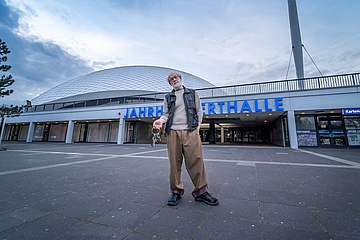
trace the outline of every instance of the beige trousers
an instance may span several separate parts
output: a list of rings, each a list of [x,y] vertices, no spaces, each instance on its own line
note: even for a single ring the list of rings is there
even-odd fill
[[[207,191],[207,181],[205,168],[202,153],[202,145],[199,133],[197,129],[191,132],[187,130],[171,130],[167,138],[167,143],[168,155],[170,166],[169,176],[170,180],[170,188],[171,192],[181,194],[181,196],[184,192],[184,186],[181,180],[181,175],[183,159],[185,160],[185,166],[194,186],[192,193],[193,196],[196,197],[202,194]]]

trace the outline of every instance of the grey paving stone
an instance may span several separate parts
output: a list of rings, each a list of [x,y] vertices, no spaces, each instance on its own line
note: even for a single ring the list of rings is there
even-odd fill
[[[27,222],[23,224],[2,232],[0,234],[0,239],[9,239],[7,240],[16,239],[38,240],[41,239],[55,239],[64,233],[72,230],[82,223],[81,221],[71,218],[69,218],[53,214],[51,214],[40,218],[38,218],[32,221]]]
[[[0,200],[0,213],[13,210],[14,209],[19,208],[23,205],[17,204],[19,203],[9,202],[5,200]]]
[[[165,204],[165,199],[166,195],[163,195],[167,192],[165,189],[155,188],[142,188],[130,186],[119,186],[118,188],[112,191],[102,194],[100,197],[106,198],[119,203],[120,204],[130,201],[136,202],[147,203],[157,205],[161,205]]]
[[[211,214],[218,215],[219,217],[243,219],[244,220],[259,221],[260,216],[259,215],[259,203],[256,201],[252,201],[239,199],[222,197],[220,201],[219,205],[211,208]]]
[[[25,192],[18,191],[9,193],[4,195],[3,198],[9,201],[15,202],[19,204],[27,205],[32,203],[35,202],[50,198],[56,197],[65,194],[65,192],[63,191],[59,191],[43,188],[39,189],[38,187],[34,187],[27,190],[31,189],[33,190]]]
[[[106,212],[119,206],[119,203],[110,199],[102,197],[88,197],[87,195],[68,192],[65,194],[57,197],[44,200],[31,204],[30,206],[46,211],[55,212],[63,215],[81,219],[85,220],[89,220],[100,216]]]
[[[150,204],[154,205],[163,206],[167,204],[168,192],[166,188],[162,188],[154,187],[152,188],[137,188],[136,193],[137,191],[137,196],[133,197],[131,201],[145,204]]]
[[[39,210],[27,207],[23,207],[21,208],[13,209],[8,211],[2,212],[0,214],[0,232],[19,226],[25,223],[27,223],[42,217],[51,214],[48,212]]]
[[[261,239],[261,235],[260,226],[259,222],[253,221],[242,220],[235,218],[228,218],[227,216],[209,215],[206,218],[206,220],[200,227],[194,239],[207,239],[212,240],[222,239],[226,240],[237,239]]]
[[[278,225],[266,224],[262,224],[264,240],[271,239],[269,240],[278,239],[283,239],[302,240],[306,239],[307,240],[324,240],[335,239],[337,238],[332,238],[328,233],[323,230],[315,231],[299,228],[289,227]]]
[[[112,191],[118,188],[116,185],[112,184],[109,182],[95,182],[86,180],[84,181],[76,181],[68,183],[66,183],[58,187],[61,189],[73,192],[75,193],[84,194],[88,195],[90,197],[101,196],[108,192]]]
[[[302,193],[301,195],[304,200],[306,205],[310,208],[314,209],[316,211],[321,211],[325,210],[334,211],[341,211],[345,210],[346,211],[350,206],[351,208],[351,202],[345,199],[343,199],[339,196],[335,194],[328,193],[326,194],[306,193]],[[331,199],[331,201],[328,200]]]
[[[87,222],[63,234],[56,239],[67,240],[99,240],[118,239],[122,239],[129,235],[130,233],[128,231],[114,227],[97,224],[95,223]]]
[[[347,237],[360,239],[360,215],[359,211],[346,210],[340,211],[334,211],[325,210],[321,211],[316,211],[315,214],[316,217],[323,226],[330,234],[332,236],[338,235],[339,236],[345,236],[341,239],[347,239]]]
[[[148,233],[154,233],[155,236],[159,236],[168,239],[192,239],[198,228],[201,224],[206,214],[198,212],[178,209],[174,208],[163,208],[153,216],[141,225],[137,230]]]
[[[327,172],[335,177],[337,177],[342,180],[358,186],[360,185],[360,172],[356,169],[349,169],[346,171],[341,170],[343,169],[327,169],[326,172]]]
[[[280,187],[279,190],[275,190],[271,189],[270,190],[264,189],[258,189],[258,191],[259,201],[263,202],[280,204],[287,205],[301,206],[304,205],[304,202],[297,192],[283,190],[282,191]]]
[[[109,211],[94,219],[91,221],[98,223],[115,227],[117,227],[128,230],[133,230],[145,222],[151,217],[163,208],[163,207],[147,204],[135,203],[131,202],[127,202],[119,207],[110,211]]]
[[[258,199],[257,187],[255,182],[251,182],[253,183],[239,183],[238,185],[234,185],[225,183],[224,184],[221,190],[221,196],[232,198],[243,199],[248,200],[257,201]]]
[[[314,152],[326,155],[330,155],[330,156],[339,158],[344,159],[345,159],[359,163],[360,163],[359,153],[359,149],[357,148],[346,149],[336,148],[333,149],[329,148],[311,148],[311,151]]]
[[[278,169],[278,167],[272,166],[262,165],[260,165],[256,167],[257,173],[257,184],[259,188],[264,189],[271,190],[275,190],[292,191],[293,187],[289,181],[284,177]]]
[[[133,231],[135,232],[131,232],[128,236],[123,239],[126,240],[148,240],[165,239],[163,238],[159,238],[158,236],[151,234],[144,233],[138,232],[137,232]]]
[[[299,228],[315,231],[321,231],[322,227],[309,209],[305,207],[294,206],[266,203],[260,202],[260,214],[262,222],[271,224],[276,225],[282,225],[290,227]]]
[[[210,192],[220,200],[220,204],[214,207],[194,201],[191,192],[193,187],[184,165],[182,177],[186,192],[178,205],[174,207],[166,206],[169,195],[167,147],[163,145],[154,148],[146,145],[80,144],[45,143],[13,143],[6,146],[9,150],[0,154],[0,239],[111,239],[212,239],[359,239],[360,223],[360,169],[341,168],[346,164],[334,160],[287,148],[271,147],[271,148],[243,146],[204,146],[204,153]],[[360,150],[344,151],[340,149],[320,150],[308,148],[304,150],[357,162]],[[53,151],[57,154],[30,154],[10,150],[26,150]],[[273,163],[296,163],[300,165],[289,165],[254,163],[254,161]],[[46,169],[20,171],[24,168],[30,168],[45,165]],[[249,165],[237,164],[237,160],[248,161]],[[8,174],[7,169],[20,170],[16,173]],[[76,161],[84,161],[98,159],[100,161],[79,163]],[[117,156],[106,160],[100,160],[109,155]],[[64,166],[53,166],[59,163],[71,164]],[[324,164],[321,168],[310,164]],[[336,164],[337,168],[325,167]]]
[[[324,195],[329,193],[329,190],[325,188],[324,187],[324,186],[310,179],[311,180],[302,180],[294,181],[292,182],[292,186],[294,186],[296,190],[299,194],[306,193],[311,193],[319,195]]]
[[[218,183],[221,184],[225,184],[229,185],[240,186],[242,187],[251,185],[255,183],[256,183],[256,176],[255,174],[251,175],[247,174],[243,174],[236,172],[232,173],[228,173],[225,179],[221,182]]]

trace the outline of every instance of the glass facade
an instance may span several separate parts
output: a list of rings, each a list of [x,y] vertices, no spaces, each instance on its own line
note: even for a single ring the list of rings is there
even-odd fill
[[[55,124],[50,126],[50,131],[48,141],[65,141],[67,128],[67,124]]]
[[[298,145],[300,147],[360,147],[360,115],[324,114],[318,115],[299,115],[295,116],[296,130]],[[213,134],[214,143],[269,143],[281,146],[285,146],[287,130],[286,118],[285,118],[266,127],[251,127],[247,128],[232,126],[215,126],[212,131],[211,124],[203,124],[200,133],[201,140],[205,143],[210,141],[210,135]],[[72,138],[72,142],[117,143],[118,139],[119,125],[119,120],[110,121],[82,122],[75,123]],[[34,129],[32,141],[37,142],[66,142],[66,137],[68,124],[64,122],[62,123],[38,123],[34,125]],[[124,135],[123,139],[125,143],[138,143],[142,144],[151,142],[152,133],[151,132],[152,125],[147,121],[138,121],[125,121]],[[26,141],[29,134],[30,125],[25,123],[23,124],[7,124],[4,129],[2,140],[9,141]],[[161,142],[165,142],[166,139],[163,135]]]
[[[360,116],[345,116],[344,119],[346,131],[347,138],[349,146],[360,146]]]
[[[33,137],[33,141],[43,141],[43,137],[44,129],[45,125],[39,125],[41,124],[37,125],[36,124],[34,133]]]
[[[27,137],[28,129],[29,129],[29,125],[23,125],[21,126],[20,127],[18,137],[18,139],[16,140],[21,141],[26,141]]]
[[[342,117],[337,115],[330,115],[326,116],[317,116],[316,119],[318,131],[319,145],[321,147],[345,147],[346,145],[346,140],[343,121]]]
[[[306,116],[296,116],[295,121],[296,121],[297,135],[298,146],[310,147],[314,147],[318,146],[316,132],[315,120],[314,116],[310,115]]]
[[[72,139],[72,142],[85,142],[85,132],[87,124],[83,123],[78,123],[80,124],[75,124],[74,127]]]
[[[57,124],[57,123],[52,124],[48,123],[50,124],[36,124],[33,137],[33,141],[40,141],[61,142],[65,142],[67,129],[67,124],[65,123],[61,124]]]
[[[73,142],[90,142],[117,143],[119,122],[114,121],[116,122],[106,122],[78,123],[74,125],[73,138]]]
[[[28,129],[29,129],[29,125],[25,125],[25,124],[23,125],[9,125],[4,128],[4,132],[2,136],[2,140],[17,141],[26,141],[27,137]]]
[[[360,116],[327,115],[305,115],[303,116],[296,116],[296,125],[298,145],[300,148],[301,146],[308,147],[360,147]]]

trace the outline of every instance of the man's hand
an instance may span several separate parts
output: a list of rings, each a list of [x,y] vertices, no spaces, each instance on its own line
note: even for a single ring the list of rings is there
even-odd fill
[[[164,122],[164,120],[160,118],[160,119],[155,120],[153,124],[153,128],[158,129],[160,129],[162,126]]]

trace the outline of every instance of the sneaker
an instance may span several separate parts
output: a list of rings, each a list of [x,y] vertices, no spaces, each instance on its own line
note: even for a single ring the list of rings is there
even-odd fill
[[[203,202],[209,205],[214,206],[218,205],[219,203],[218,199],[212,196],[210,193],[206,192],[201,195],[197,197],[195,197],[195,201]]]
[[[172,193],[168,200],[168,205],[170,206],[174,206],[178,204],[181,197],[181,195],[180,194]]]

